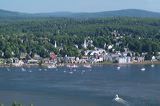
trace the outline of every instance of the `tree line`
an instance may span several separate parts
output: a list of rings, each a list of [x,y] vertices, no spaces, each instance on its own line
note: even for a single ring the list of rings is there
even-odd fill
[[[28,53],[31,57],[33,54],[37,54],[44,58],[49,57],[49,53],[53,51],[59,56],[66,56],[64,55],[73,56],[79,56],[82,54],[78,51],[83,49],[82,45],[84,40],[88,38],[93,40],[93,44],[97,47],[104,48],[104,44],[109,45],[114,45],[114,49],[122,51],[126,47],[132,51],[140,53],[144,52],[148,52],[150,53],[155,52],[155,53],[160,51],[160,19],[156,18],[141,18],[115,17],[107,18],[87,19],[83,19],[61,18],[55,18],[42,18],[16,19],[14,20],[10,19],[4,20],[6,19],[0,19],[0,57],[5,58],[18,57],[19,59],[21,53]],[[55,41],[57,42],[58,48],[54,48]],[[78,48],[75,46],[77,44]]]

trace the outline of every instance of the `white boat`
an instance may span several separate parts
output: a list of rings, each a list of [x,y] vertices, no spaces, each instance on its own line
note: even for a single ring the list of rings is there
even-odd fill
[[[77,68],[78,66],[74,64],[70,64],[70,66],[68,63],[67,67],[72,68]]]
[[[54,68],[58,68],[54,65],[49,65],[47,66],[49,69]]]
[[[152,64],[151,67],[154,67],[156,65]]]
[[[31,69],[29,72],[30,73],[32,73]]]
[[[83,67],[88,68],[92,68],[90,64],[84,64]]]
[[[120,99],[117,93],[114,99],[115,101],[119,101]]]
[[[146,70],[143,66],[143,68],[141,68],[141,71],[145,71]]]
[[[41,67],[40,69],[37,70],[42,71]]]
[[[118,65],[117,70],[120,70],[121,67],[119,66]]]
[[[69,74],[73,74],[72,70],[70,73],[69,71]]]
[[[118,95],[117,93],[114,99],[115,101],[126,106],[130,106],[130,104],[126,101],[118,96]]]

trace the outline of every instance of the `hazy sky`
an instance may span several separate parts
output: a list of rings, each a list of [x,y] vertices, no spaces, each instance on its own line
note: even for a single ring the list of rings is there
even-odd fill
[[[43,12],[55,12],[62,11],[79,12],[89,12],[106,11],[124,9],[143,9],[153,11],[160,12],[160,0],[0,0],[0,9],[10,10],[15,11],[32,13]]]

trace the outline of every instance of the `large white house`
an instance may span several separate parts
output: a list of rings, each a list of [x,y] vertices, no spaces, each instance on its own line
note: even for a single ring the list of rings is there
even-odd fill
[[[118,63],[122,64],[131,63],[131,57],[119,57],[118,59]]]

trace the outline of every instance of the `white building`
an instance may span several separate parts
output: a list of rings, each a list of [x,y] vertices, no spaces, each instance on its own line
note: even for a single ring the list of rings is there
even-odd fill
[[[18,67],[23,65],[25,63],[21,60],[15,63],[12,63],[12,65]]]
[[[131,57],[119,57],[118,59],[118,63],[121,64],[131,63]]]
[[[155,56],[152,56],[151,62],[152,61],[157,61],[157,60]]]
[[[30,64],[37,64],[38,62],[38,60],[32,59],[30,59],[30,61],[29,59],[27,63]]]
[[[108,45],[108,50],[112,49],[113,47],[113,45]]]

